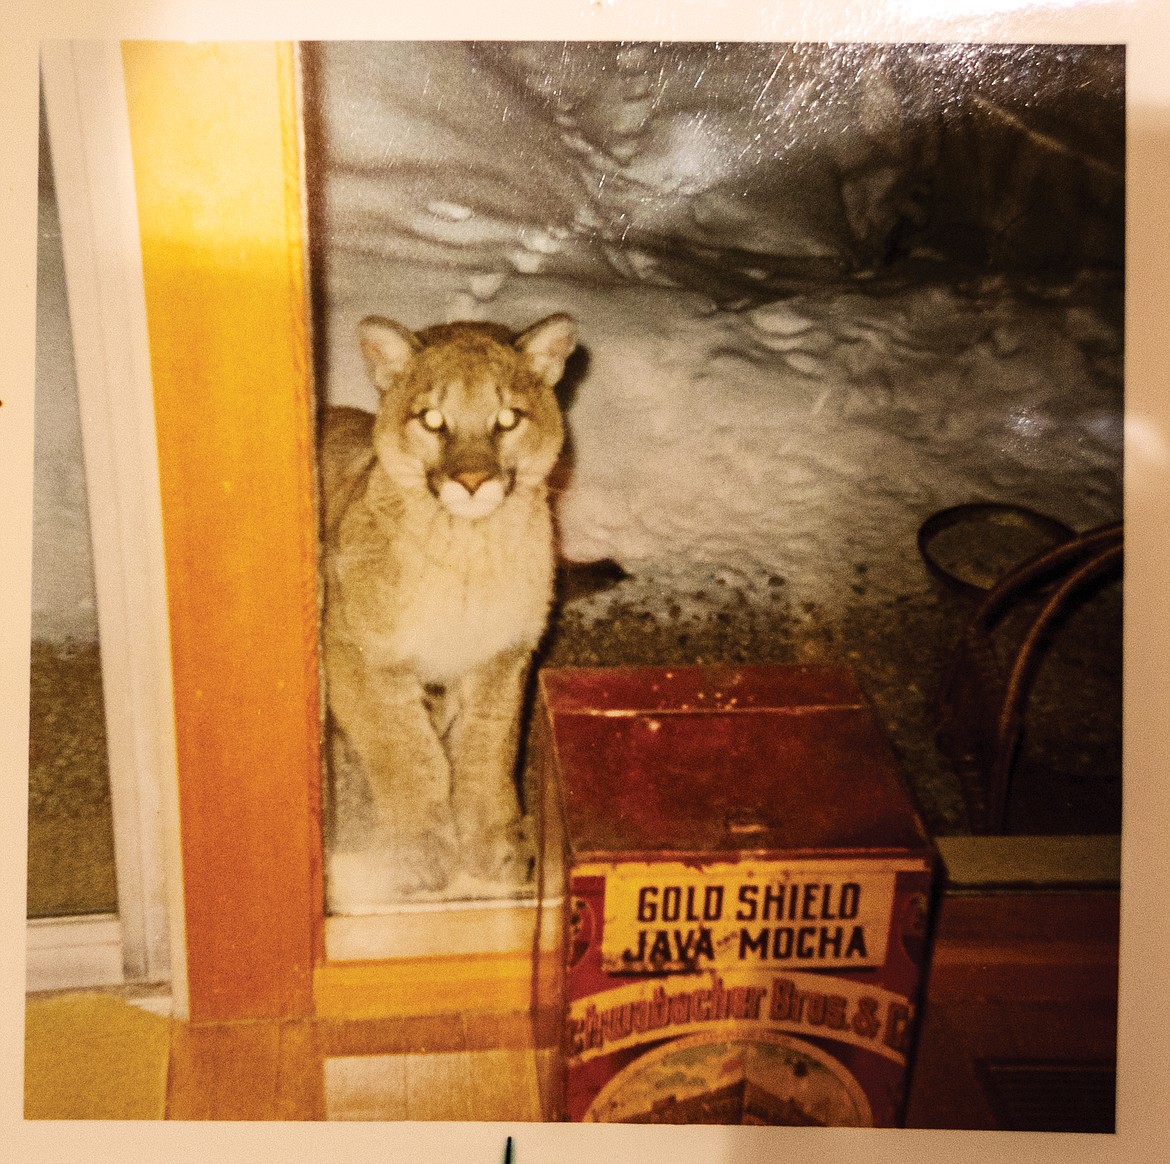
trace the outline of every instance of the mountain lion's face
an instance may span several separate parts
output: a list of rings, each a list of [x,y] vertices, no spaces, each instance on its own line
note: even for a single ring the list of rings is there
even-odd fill
[[[429,328],[416,334],[376,316],[363,320],[358,332],[370,377],[383,395],[374,431],[374,447],[384,468],[399,486],[408,491],[428,491],[449,513],[473,521],[494,512],[517,485],[541,485],[554,465],[563,443],[562,420],[553,390],[576,343],[576,325],[566,314],[551,316],[518,335],[492,324],[458,323]]]

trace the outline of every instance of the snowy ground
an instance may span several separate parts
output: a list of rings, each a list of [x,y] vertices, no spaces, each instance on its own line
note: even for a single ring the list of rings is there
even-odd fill
[[[375,312],[415,328],[451,319],[492,319],[520,328],[555,310],[578,317],[584,353],[569,378],[566,402],[570,447],[556,502],[564,557],[615,560],[631,577],[560,612],[550,656],[554,662],[842,658],[856,668],[902,754],[932,828],[962,828],[958,790],[932,748],[929,691],[963,612],[941,605],[916,553],[915,532],[930,513],[976,499],[1028,505],[1081,530],[1120,517],[1122,500],[1121,64],[1116,50],[891,49],[731,46],[337,44],[308,53],[310,182],[322,392],[327,401],[375,407],[354,340],[356,321]]]
[[[347,255],[333,261],[330,294],[336,335],[377,306],[392,316],[428,312],[433,319],[478,316],[520,325],[568,303],[580,322],[589,360],[568,411],[572,471],[557,504],[563,551],[573,561],[611,557],[630,573],[688,601],[717,581],[747,593],[764,592],[781,577],[791,598],[835,606],[852,597],[856,565],[865,564],[874,598],[899,593],[921,576],[913,553],[916,529],[929,514],[945,506],[976,500],[1024,503],[1082,529],[1119,516],[1121,501],[1120,335],[1093,303],[1094,287],[1066,288],[1042,298],[1018,294],[996,277],[973,285],[818,287],[752,310],[722,312],[696,292],[652,287],[580,287],[529,276],[504,285],[484,303],[424,269],[405,270]],[[353,344],[331,369],[331,398],[374,408]]]

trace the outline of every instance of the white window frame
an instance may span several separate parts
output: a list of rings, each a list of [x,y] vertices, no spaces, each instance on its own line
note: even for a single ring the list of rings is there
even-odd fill
[[[116,41],[46,43],[42,46],[41,72],[60,218],[89,503],[113,813],[118,914],[28,922],[28,989],[170,981],[177,1015],[187,1013],[177,771],[165,568],[154,409],[130,136],[120,46]]]

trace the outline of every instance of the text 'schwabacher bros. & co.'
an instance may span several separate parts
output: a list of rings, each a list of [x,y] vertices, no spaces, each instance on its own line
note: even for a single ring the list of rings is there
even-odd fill
[[[933,863],[932,849],[897,773],[892,752],[847,671],[757,666],[543,671],[530,756],[529,787],[536,790],[544,939],[561,932],[560,952],[537,960],[538,1041],[554,1051],[539,1057],[544,1118],[611,1122],[736,1123],[896,1126],[901,1119],[923,962]]]

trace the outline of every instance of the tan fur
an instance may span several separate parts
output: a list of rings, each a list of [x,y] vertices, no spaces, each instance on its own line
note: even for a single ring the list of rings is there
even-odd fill
[[[551,600],[554,562],[552,525],[545,481],[562,448],[562,424],[553,389],[575,344],[575,324],[558,314],[517,335],[495,325],[459,323],[431,328],[414,335],[388,320],[366,319],[360,327],[361,346],[372,381],[383,394],[377,416],[344,407],[326,411],[321,448],[326,596],[323,642],[329,710],[340,749],[365,775],[401,895],[441,890],[458,868],[489,881],[519,883],[528,873],[514,773],[523,690],[533,651],[543,633]]]

